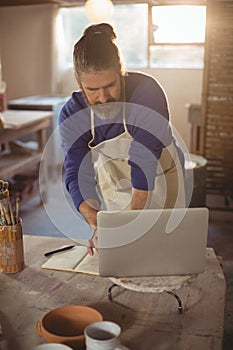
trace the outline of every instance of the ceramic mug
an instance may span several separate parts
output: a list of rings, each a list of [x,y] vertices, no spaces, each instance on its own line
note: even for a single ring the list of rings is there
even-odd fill
[[[96,322],[86,327],[84,331],[85,338],[86,350],[126,350],[129,349],[120,344],[120,340],[121,328],[116,323],[108,321],[99,321],[101,322]]]
[[[63,344],[55,343],[44,343],[46,344],[41,344],[33,348],[33,350],[70,350],[73,349],[68,346]]]

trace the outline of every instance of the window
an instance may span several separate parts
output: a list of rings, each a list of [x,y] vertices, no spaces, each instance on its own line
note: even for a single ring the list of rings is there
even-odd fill
[[[180,68],[189,67],[203,67],[203,63],[205,32],[205,6],[157,5],[152,6],[145,3],[139,3],[135,4],[114,5],[114,12],[112,18],[108,21],[114,28],[118,37],[117,42],[122,52],[127,68],[162,67],[175,67]],[[68,8],[61,8],[59,12],[57,31],[57,37],[59,52],[59,60],[63,67],[72,65],[72,58],[73,46],[81,36],[85,28],[91,24],[87,18],[83,6]],[[148,40],[148,32],[152,33]]]
[[[205,34],[205,25],[206,7],[204,6],[165,5],[163,6],[152,6],[151,37],[149,56],[150,64],[151,67],[176,67],[180,68],[191,67],[203,67]]]
[[[114,14],[108,22],[114,27],[117,35],[117,42],[122,52],[125,63],[128,68],[135,67],[143,67],[147,66],[147,11],[148,7],[147,4],[130,4],[126,5],[114,5]],[[85,28],[91,24],[85,15],[84,6],[69,8],[64,8],[60,9],[57,28],[58,38],[59,55],[63,55],[63,61],[65,65],[72,65],[72,57],[73,47],[76,42],[81,36]],[[129,18],[129,13],[130,15],[130,21]]]
[[[57,43],[61,64],[68,66],[73,64],[73,47],[76,42],[81,36],[85,28],[90,25],[90,23],[85,15],[84,7],[80,7],[66,8],[61,8],[57,20]]]
[[[118,44],[122,52],[127,68],[142,67],[147,66],[147,44],[148,28],[147,24],[148,20],[148,8],[147,4],[129,4],[127,5],[114,5],[114,13],[109,23],[112,24],[116,31],[118,38],[117,44]]]

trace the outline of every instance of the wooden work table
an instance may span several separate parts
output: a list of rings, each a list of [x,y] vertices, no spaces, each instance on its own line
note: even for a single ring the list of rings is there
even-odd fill
[[[0,129],[0,143],[3,147],[0,153],[0,178],[5,179],[9,178],[15,175],[32,169],[36,169],[36,167],[41,161],[41,156],[47,141],[47,129],[51,128],[53,117],[53,112],[29,111],[20,111],[8,110],[2,113],[4,120],[4,128]],[[30,152],[18,149],[19,150],[12,150],[8,143],[19,140],[22,137],[33,133],[36,133],[36,141],[37,147]],[[41,195],[43,200],[46,200],[47,184],[47,171],[46,164],[41,163]]]
[[[31,236],[24,236],[25,261],[26,265],[24,270],[15,274],[0,274],[0,320],[2,332],[0,339],[0,350],[31,350],[35,345],[45,342],[35,332],[35,324],[51,309],[68,304],[87,305],[95,308],[102,313],[104,320],[111,320],[119,324],[122,329],[122,343],[132,350],[184,350],[188,349],[199,350],[220,350],[222,346],[225,296],[225,279],[219,263],[213,250],[208,247],[207,251],[207,258],[206,271],[197,277],[191,285],[178,289],[177,293],[182,300],[184,308],[183,314],[178,313],[176,300],[170,295],[166,293],[145,293],[132,291],[119,287],[112,291],[113,297],[112,303],[108,298],[106,294],[112,282],[107,278],[84,274],[41,269],[41,264],[47,260],[44,256],[45,252],[71,243],[69,239],[62,238]]]

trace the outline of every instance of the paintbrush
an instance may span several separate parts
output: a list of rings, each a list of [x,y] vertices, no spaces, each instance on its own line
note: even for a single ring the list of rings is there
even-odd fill
[[[9,191],[8,189],[9,183],[5,181],[1,180],[0,181],[0,201],[2,209],[3,214],[7,225],[13,225],[15,224],[14,217],[10,201]]]
[[[1,226],[5,226],[6,224],[5,216],[3,210],[1,203],[0,201],[0,224]]]
[[[9,188],[9,183],[5,181],[4,184],[3,189],[3,193],[8,200],[8,210],[10,217],[12,226],[13,224],[14,226],[15,222],[14,217],[11,204],[10,199],[9,191],[8,186]]]
[[[20,199],[18,196],[16,199],[15,209],[15,213],[16,223],[18,223],[19,219],[19,209]]]

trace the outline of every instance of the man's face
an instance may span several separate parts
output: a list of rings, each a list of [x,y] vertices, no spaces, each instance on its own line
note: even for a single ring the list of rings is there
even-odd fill
[[[109,69],[110,70],[105,70],[97,71],[89,73],[83,73],[80,84],[84,95],[86,100],[88,104],[100,118],[104,119],[108,119],[115,116],[118,112],[119,104],[109,103],[110,102],[121,102],[123,93],[122,78],[120,75],[113,70]]]

